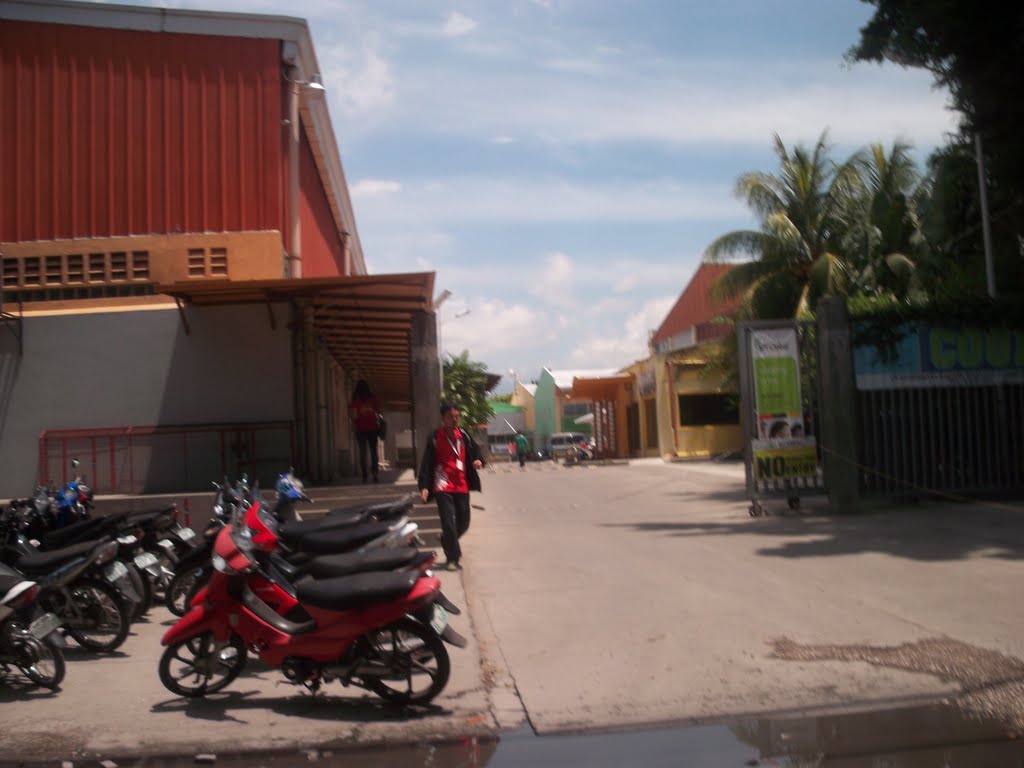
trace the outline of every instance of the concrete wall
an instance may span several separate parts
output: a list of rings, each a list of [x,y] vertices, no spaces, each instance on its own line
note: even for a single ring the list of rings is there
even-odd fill
[[[39,433],[44,430],[140,426],[213,424],[293,420],[291,337],[287,327],[290,316],[287,305],[274,306],[277,330],[271,328],[266,305],[185,309],[191,332],[189,336],[174,305],[162,309],[26,316],[23,321],[24,356],[19,357],[15,337],[0,327],[0,467],[0,498],[30,494],[39,470]],[[202,488],[218,477],[214,466],[220,446],[195,446],[192,452],[205,455],[210,467],[193,467],[196,475],[187,481]],[[184,469],[175,477],[154,477],[145,490],[188,490],[181,487],[163,488],[173,482],[185,482]],[[264,445],[263,450],[278,453],[285,447]]]

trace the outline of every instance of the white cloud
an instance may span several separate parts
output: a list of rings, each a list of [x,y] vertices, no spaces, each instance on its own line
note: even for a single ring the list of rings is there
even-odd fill
[[[399,192],[403,189],[400,182],[392,180],[362,179],[349,187],[350,195],[353,199],[383,196]]]
[[[666,145],[767,146],[774,131],[788,142],[813,140],[827,126],[837,144],[854,145],[901,136],[919,145],[937,144],[956,124],[956,115],[946,110],[947,94],[933,89],[929,73],[860,67],[841,69],[835,61],[760,62],[678,59],[631,60],[629,67],[604,68],[600,59],[568,57],[506,65],[500,69],[482,66],[424,66],[402,74],[409,93],[403,107],[405,116],[430,132],[467,137],[502,135],[529,136],[557,144],[581,145],[611,142],[654,142]]]
[[[632,291],[638,285],[638,280],[635,273],[622,275],[614,284],[612,288],[615,293],[626,293]]]
[[[467,34],[477,27],[477,22],[470,18],[458,12],[452,12],[448,17],[443,27],[442,35],[446,37],[459,37]]]
[[[390,61],[381,54],[371,36],[363,42],[363,48],[355,49],[342,45],[324,46],[319,52],[321,63],[322,76],[332,104],[336,105],[349,116],[370,115],[390,108],[395,102],[395,82]]]
[[[494,357],[516,349],[530,350],[539,340],[550,339],[552,332],[549,320],[545,314],[522,303],[508,303],[494,299],[487,299],[469,305],[452,302],[451,315],[443,316],[441,322],[441,344],[445,353],[458,354],[465,350],[469,350],[473,359],[490,361],[493,365]],[[469,313],[460,317],[454,316],[467,309]]]
[[[529,292],[551,306],[564,308],[573,304],[573,289],[574,265],[569,256],[564,253],[556,251],[547,255],[545,267],[535,278]]]
[[[732,184],[697,185],[665,180],[625,183],[606,182],[586,184],[551,178],[454,177],[401,182],[401,191],[383,198],[377,197],[361,199],[358,213],[362,220],[414,222],[549,221],[637,221],[730,220],[747,216],[747,210],[733,195]]]
[[[570,358],[573,363],[593,367],[620,367],[646,357],[648,353],[647,341],[649,333],[657,328],[671,308],[677,297],[673,296],[666,297],[662,296],[648,301],[638,310],[628,315],[621,333],[595,335],[585,340],[572,351]]]

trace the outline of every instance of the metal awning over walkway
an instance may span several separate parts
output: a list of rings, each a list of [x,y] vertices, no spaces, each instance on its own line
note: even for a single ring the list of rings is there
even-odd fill
[[[292,302],[306,311],[313,335],[322,339],[330,355],[347,371],[358,378],[366,378],[381,400],[408,403],[413,399],[410,391],[412,350],[410,341],[413,316],[419,312],[432,313],[433,272],[341,277],[235,281],[225,280],[184,281],[156,286],[157,292],[175,298],[180,305],[210,306],[234,304]],[[281,320],[270,315],[272,324]]]

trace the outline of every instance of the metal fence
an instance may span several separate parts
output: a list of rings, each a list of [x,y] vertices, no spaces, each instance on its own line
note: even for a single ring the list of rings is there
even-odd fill
[[[859,391],[857,399],[858,425],[858,459],[862,492],[867,495],[924,496],[947,493],[967,494],[1012,491],[1024,489],[1024,383],[1003,383],[990,386],[939,387]]]
[[[57,486],[69,479],[71,458],[78,458],[87,482],[95,492],[105,494],[135,494],[205,490],[225,476],[235,479],[245,474],[265,486],[292,465],[295,452],[294,425],[290,422],[260,422],[254,423],[186,426],[142,426],[42,431],[39,438],[39,483],[51,487]]]

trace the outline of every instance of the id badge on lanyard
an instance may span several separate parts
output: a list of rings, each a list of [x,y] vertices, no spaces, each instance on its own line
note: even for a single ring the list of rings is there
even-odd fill
[[[464,471],[464,463],[461,457],[462,449],[462,444],[461,437],[453,443],[448,435],[446,438],[455,455],[455,466],[458,471]]]

